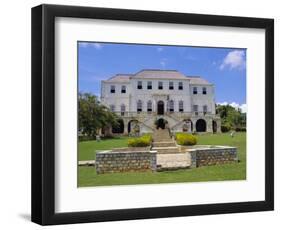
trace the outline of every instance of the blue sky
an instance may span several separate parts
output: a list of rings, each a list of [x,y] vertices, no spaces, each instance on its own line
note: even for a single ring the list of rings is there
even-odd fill
[[[206,79],[215,85],[216,99],[216,103],[229,104],[238,107],[246,107],[246,49],[230,48],[217,48],[199,47],[177,46],[145,45],[86,42],[79,42],[78,47],[79,51],[78,60],[79,86],[79,91],[86,92],[90,92],[96,95],[100,95],[100,81],[107,79],[118,73],[127,73],[132,74],[144,69],[172,69],[177,70],[186,75],[191,76],[200,76]]]

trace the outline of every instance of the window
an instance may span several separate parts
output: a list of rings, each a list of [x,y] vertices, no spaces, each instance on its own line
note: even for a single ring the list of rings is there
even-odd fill
[[[126,93],[126,86],[123,85],[121,88],[121,93]]]
[[[197,87],[193,87],[193,94],[197,94]]]
[[[195,115],[198,115],[198,105],[193,105],[193,110],[195,113]]]
[[[171,100],[169,102],[169,110],[170,112],[174,112],[174,102],[175,101]]]
[[[205,96],[207,94],[207,90],[206,87],[203,87],[202,92]]]
[[[180,82],[178,84],[178,90],[183,90],[183,84],[184,83]]]
[[[163,89],[163,82],[158,82],[158,89],[161,90]]]
[[[147,103],[147,112],[150,112],[148,113],[152,112],[152,103],[150,99]]]
[[[149,81],[147,83],[147,89],[150,90],[152,89],[152,83],[153,82]]]
[[[111,85],[110,90],[111,93],[115,93],[115,86],[113,85]]]
[[[115,111],[115,105],[110,105],[110,109],[112,113],[113,112]]]
[[[121,116],[124,116],[126,109],[125,105],[123,103],[121,106]]]
[[[142,101],[140,100],[138,100],[137,105],[137,112],[142,112]]]
[[[208,112],[207,109],[208,111],[207,106],[208,105],[204,105],[203,107],[203,111],[204,115]]]
[[[137,89],[142,89],[142,81],[138,81],[137,85]]]
[[[174,89],[174,85],[173,82],[169,82],[169,90],[173,90]]]
[[[183,112],[184,110],[183,105],[183,101],[179,101],[179,112]]]

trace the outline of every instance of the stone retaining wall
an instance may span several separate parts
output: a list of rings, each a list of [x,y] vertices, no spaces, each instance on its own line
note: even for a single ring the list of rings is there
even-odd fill
[[[219,146],[218,147],[195,149],[189,151],[191,155],[191,167],[196,167],[214,165],[230,163],[233,163],[238,161],[237,148],[233,147],[229,147]]]
[[[132,152],[120,151],[116,152],[108,151],[96,152],[96,170],[97,174],[109,173],[124,172],[130,172],[151,171],[156,171],[156,151],[144,151]]]

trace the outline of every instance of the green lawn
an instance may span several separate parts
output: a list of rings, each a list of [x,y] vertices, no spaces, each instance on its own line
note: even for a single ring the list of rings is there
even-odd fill
[[[78,184],[79,187],[89,186],[112,185],[144,184],[163,183],[195,182],[204,181],[236,180],[242,180],[246,179],[246,133],[236,133],[235,137],[231,138],[229,134],[214,134],[198,135],[198,144],[225,145],[234,146],[238,148],[239,163],[229,164],[214,166],[198,167],[200,168],[161,172],[149,172],[127,173],[103,174],[97,175],[94,167],[79,167]],[[94,159],[95,155],[95,150],[99,150],[110,149],[116,147],[126,147],[127,141],[128,138],[123,137],[121,138],[117,138],[105,140],[99,142],[93,141],[83,142],[79,143],[79,159],[82,160]]]
[[[93,160],[95,159],[96,151],[99,150],[108,150],[113,148],[126,147],[127,145],[128,137],[114,137],[116,138],[109,139],[105,139],[99,142],[95,141],[89,141],[79,142],[79,153],[78,151],[79,156],[79,160]]]

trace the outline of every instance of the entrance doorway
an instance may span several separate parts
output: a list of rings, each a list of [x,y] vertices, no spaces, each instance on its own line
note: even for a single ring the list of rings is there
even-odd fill
[[[157,120],[157,129],[162,128],[160,129],[165,129],[166,127],[166,125],[167,121],[162,118],[161,118]]]
[[[213,120],[212,124],[213,128],[213,132],[216,133],[217,131],[217,125],[216,121]]]
[[[198,119],[200,120],[197,120],[196,125],[196,132],[206,132],[206,121],[202,119]]]
[[[164,102],[162,101],[158,101],[157,106],[157,114],[160,115],[164,115]]]

